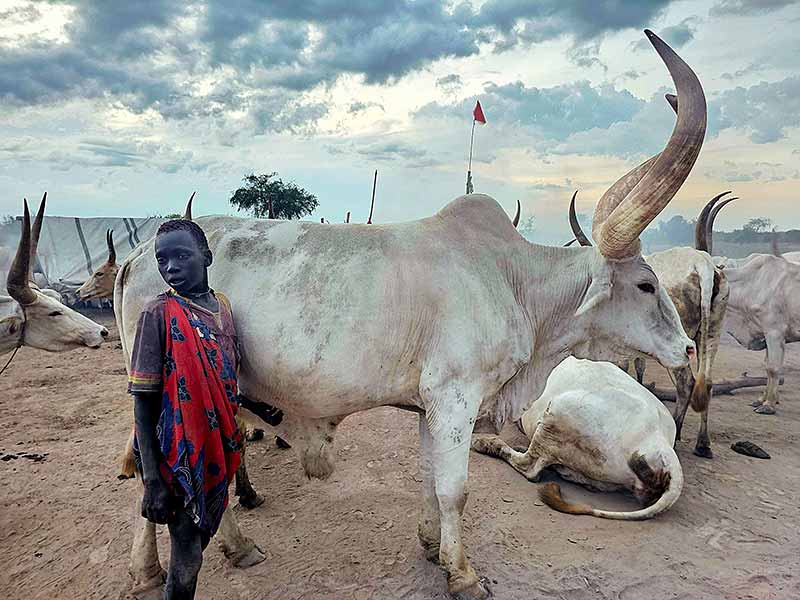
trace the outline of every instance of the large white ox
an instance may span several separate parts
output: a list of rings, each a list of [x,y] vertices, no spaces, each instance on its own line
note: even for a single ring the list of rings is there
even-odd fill
[[[731,289],[724,327],[743,347],[756,351],[766,350],[767,387],[762,397],[754,402],[755,412],[762,414],[774,414],[776,405],[779,401],[779,382],[782,375],[785,348],[785,344],[800,341],[800,263],[776,252],[772,254],[754,254],[738,263],[724,257],[713,257],[723,267]],[[717,214],[712,212],[707,229],[710,241],[712,239],[713,219]]]
[[[43,198],[31,229],[30,214],[25,201],[21,236],[15,257],[10,267],[6,284],[10,296],[0,296],[0,356],[24,345],[54,352],[66,351],[82,346],[97,348],[108,335],[107,329],[61,303],[59,294],[51,290],[41,290],[30,282],[31,264],[35,255],[44,214],[47,194]]]
[[[241,388],[246,396],[281,407],[292,443],[308,476],[325,478],[332,472],[334,429],[347,415],[379,406],[396,406],[419,413],[423,497],[419,536],[429,558],[436,560],[447,570],[449,591],[466,599],[487,598],[489,592],[468,561],[462,542],[461,516],[466,500],[470,435],[478,422],[496,433],[508,419],[517,419],[543,389],[548,375],[577,346],[593,338],[611,346],[650,355],[669,368],[684,367],[694,349],[665,290],[641,256],[638,235],[675,195],[697,158],[705,132],[706,106],[702,87],[691,69],[656,35],[646,32],[674,79],[681,103],[676,126],[665,150],[617,181],[602,197],[595,212],[597,248],[552,248],[531,244],[517,232],[497,202],[481,193],[457,198],[433,216],[413,222],[385,225],[353,225],[211,217],[196,219],[208,234],[214,259],[209,278],[232,302],[242,349]],[[129,353],[143,302],[165,288],[156,268],[152,241],[144,244],[124,262],[116,281],[114,303],[124,349]],[[153,526],[144,521],[131,554],[134,577],[150,577],[158,564]]]
[[[526,452],[515,451],[498,436],[474,438],[472,446],[475,451],[503,459],[529,480],[537,482],[542,471],[551,466],[566,479],[603,491],[630,490],[646,508],[635,511],[607,511],[563,501],[557,484],[549,484],[541,490],[541,497],[551,508],[574,514],[588,514],[604,518],[626,520],[648,519],[670,508],[680,496],[683,484],[682,469],[673,447],[676,434],[675,421],[659,399],[611,363],[586,360],[568,357],[553,370],[548,379],[544,392],[522,416],[520,427],[530,441]]]
[[[717,268],[709,255],[701,248],[676,247],[649,255],[644,258],[653,269],[675,305],[686,333],[697,345],[697,378],[689,366],[671,369],[670,374],[676,386],[677,398],[674,417],[679,440],[688,405],[701,414],[701,422],[695,446],[694,454],[710,459],[713,455],[708,434],[708,415],[712,385],[712,367],[719,345],[721,331],[729,294],[729,288],[725,275]],[[573,195],[569,210],[569,221],[574,235],[582,246],[591,246],[591,242],[581,229],[575,210],[575,195]],[[591,343],[576,353],[581,356],[594,359],[612,359],[606,353],[598,350],[595,344]],[[645,370],[645,360],[637,356],[635,363],[638,382],[642,383]],[[698,234],[701,246],[705,243],[705,236]],[[706,212],[705,208],[698,222],[698,227]]]

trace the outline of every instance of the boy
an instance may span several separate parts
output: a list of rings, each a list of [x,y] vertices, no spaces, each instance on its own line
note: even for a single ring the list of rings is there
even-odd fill
[[[205,234],[196,223],[186,220],[173,220],[160,225],[156,236],[155,253],[160,275],[172,289],[147,302],[139,319],[132,355],[128,391],[133,395],[136,432],[135,452],[137,465],[144,483],[142,515],[151,521],[168,525],[171,542],[171,554],[164,598],[170,600],[194,598],[203,551],[216,531],[228,501],[228,488],[240,463],[242,437],[234,419],[236,412],[238,354],[235,328],[227,299],[209,288],[207,270],[213,261]]]

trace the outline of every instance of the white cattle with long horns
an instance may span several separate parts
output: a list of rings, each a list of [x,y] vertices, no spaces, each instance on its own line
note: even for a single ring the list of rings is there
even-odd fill
[[[591,339],[651,356],[670,369],[686,366],[694,348],[665,289],[640,254],[639,234],[663,210],[687,177],[699,153],[706,128],[706,102],[700,82],[690,68],[658,36],[645,31],[675,81],[680,104],[677,123],[665,150],[617,181],[599,201],[595,214],[596,248],[558,248],[538,246],[522,238],[497,202],[482,193],[458,197],[431,217],[401,224],[363,225],[260,220],[217,216],[196,219],[207,233],[214,260],[209,270],[211,283],[231,299],[242,350],[241,391],[250,398],[275,405],[284,411],[285,432],[309,477],[327,478],[333,470],[335,428],[347,415],[380,406],[394,406],[419,413],[422,504],[418,535],[429,559],[437,560],[447,572],[449,592],[470,599],[488,598],[488,588],[469,563],[462,541],[461,516],[466,502],[470,436],[474,428],[496,432],[509,420],[517,419],[544,388],[548,375],[575,347]],[[153,241],[144,244],[123,263],[115,287],[115,309],[125,352],[130,353],[137,319],[146,300],[164,289],[153,255]],[[131,553],[135,579],[159,578],[153,524],[144,521]]]
[[[52,352],[59,352],[86,346],[97,349],[108,335],[107,329],[61,303],[59,294],[51,290],[40,290],[32,281],[31,267],[36,253],[46,202],[46,193],[41,202],[32,227],[27,202],[25,201],[21,235],[17,251],[9,270],[6,286],[9,296],[0,295],[0,356],[23,346],[28,346]]]
[[[782,375],[786,343],[800,342],[800,263],[788,259],[776,251],[772,254],[755,254],[738,263],[724,257],[714,257],[715,262],[722,267],[730,286],[730,295],[724,328],[729,333],[745,348],[756,351],[766,350],[765,364],[767,376],[767,386],[763,395],[752,403],[756,413],[774,415],[779,399],[779,383]],[[708,238],[712,243],[713,219],[717,213],[712,213],[707,226]]]
[[[675,305],[686,333],[697,345],[697,377],[690,366],[671,369],[671,377],[675,384],[677,401],[674,414],[677,431],[677,439],[680,439],[683,422],[689,405],[701,415],[701,423],[695,445],[694,454],[710,459],[713,455],[708,432],[708,416],[712,385],[712,368],[719,346],[720,336],[729,294],[729,287],[724,273],[717,268],[705,249],[705,219],[710,209],[707,205],[699,217],[696,232],[698,248],[677,247],[654,253],[644,257],[653,269]],[[582,246],[591,246],[591,242],[581,229],[575,210],[575,194],[569,206],[569,222],[575,237]],[[593,359],[620,360],[626,356],[610,356],[590,342],[576,353],[580,356]],[[645,360],[635,356],[635,364],[638,381],[642,384],[645,368]]]

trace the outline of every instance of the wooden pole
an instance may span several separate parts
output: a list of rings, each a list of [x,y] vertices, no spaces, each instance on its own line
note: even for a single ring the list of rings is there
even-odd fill
[[[472,183],[471,172],[471,165],[473,150],[474,137],[475,125],[476,121],[473,119],[470,142],[470,147],[468,163],[468,168],[466,184],[466,193],[471,194],[474,188]]]
[[[376,189],[377,178],[378,170],[376,169],[374,173],[374,177],[373,184],[371,204],[370,211],[368,219],[367,224],[372,224],[372,219],[374,208]]]

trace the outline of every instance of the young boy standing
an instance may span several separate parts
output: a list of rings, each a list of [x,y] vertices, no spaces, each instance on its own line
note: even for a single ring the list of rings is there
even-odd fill
[[[238,352],[236,334],[229,304],[226,299],[209,288],[207,270],[213,261],[205,234],[196,223],[186,220],[172,220],[161,225],[156,235],[155,252],[160,274],[171,289],[148,302],[141,313],[131,357],[131,367],[128,390],[133,395],[136,432],[135,458],[145,486],[141,514],[151,521],[168,525],[171,542],[171,554],[164,598],[170,600],[194,598],[203,551],[216,531],[228,502],[228,488],[240,463],[242,436],[234,419],[236,413]]]

